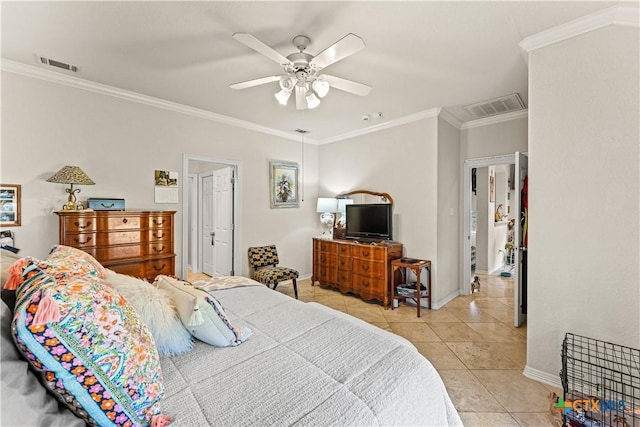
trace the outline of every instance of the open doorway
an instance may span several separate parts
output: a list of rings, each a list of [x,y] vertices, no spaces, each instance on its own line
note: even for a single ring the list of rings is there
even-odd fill
[[[470,295],[472,277],[475,269],[497,274],[513,277],[514,323],[516,327],[523,323],[526,317],[526,243],[523,244],[523,231],[526,231],[526,211],[523,217],[522,189],[526,190],[527,168],[527,156],[521,153],[516,154],[466,160],[464,166],[464,191],[463,214],[464,227],[463,242],[464,253],[463,262],[463,281],[462,294]]]
[[[237,262],[239,258],[238,247],[240,229],[238,220],[241,216],[239,204],[240,196],[240,166],[239,162],[229,160],[190,155],[184,154],[183,159],[183,243],[182,272],[184,278],[196,274],[198,278],[236,274]]]

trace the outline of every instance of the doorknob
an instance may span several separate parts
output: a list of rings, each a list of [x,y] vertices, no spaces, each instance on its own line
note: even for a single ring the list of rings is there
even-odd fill
[[[211,245],[214,246],[215,246],[215,239],[214,241],[215,236],[215,232],[210,232],[211,240]]]

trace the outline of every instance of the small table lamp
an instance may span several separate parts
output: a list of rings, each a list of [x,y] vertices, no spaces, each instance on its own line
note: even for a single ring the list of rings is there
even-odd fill
[[[334,214],[333,213],[337,211],[338,203],[337,199],[333,198],[318,198],[317,203],[317,212],[322,214],[320,218],[323,230],[322,238],[330,239],[332,236],[332,230],[334,218]]]
[[[72,185],[96,185],[78,166],[65,166],[60,170],[48,179],[46,181],[48,182],[66,184],[70,184],[70,188],[64,190],[69,194],[68,201],[62,208],[64,210],[83,210],[82,204],[77,203],[75,193],[82,191],[79,189],[74,189]]]

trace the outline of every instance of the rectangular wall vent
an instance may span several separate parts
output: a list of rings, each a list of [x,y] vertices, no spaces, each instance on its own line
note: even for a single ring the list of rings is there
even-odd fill
[[[517,93],[465,106],[462,108],[469,113],[474,119],[478,119],[519,110],[523,110],[525,107],[524,103]]]
[[[77,73],[80,71],[80,67],[60,61],[49,58],[36,54],[36,62],[41,64],[59,68],[65,70]]]

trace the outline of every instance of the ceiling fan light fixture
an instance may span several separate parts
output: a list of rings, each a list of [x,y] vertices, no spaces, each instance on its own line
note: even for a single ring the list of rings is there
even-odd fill
[[[274,95],[276,99],[280,105],[286,106],[289,98],[291,95],[291,91],[288,91],[284,89],[282,89]]]
[[[313,91],[309,91],[306,96],[307,106],[309,109],[313,109],[319,106],[321,102],[320,100]]]
[[[285,91],[291,92],[295,86],[296,84],[296,79],[290,76],[282,76],[279,81],[281,89]]]
[[[330,88],[330,84],[326,81],[324,80],[318,79],[314,81],[313,80],[312,87],[315,92],[320,98],[324,98],[328,93]]]

